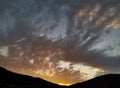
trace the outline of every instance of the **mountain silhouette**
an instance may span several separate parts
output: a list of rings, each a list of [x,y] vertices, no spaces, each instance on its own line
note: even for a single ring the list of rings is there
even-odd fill
[[[101,76],[95,78],[82,83],[78,83],[71,86],[69,87],[72,88],[120,88],[120,75],[118,74],[110,74]]]
[[[1,67],[0,68],[0,88],[61,88],[64,86],[60,86],[56,84],[52,83],[49,82],[39,78],[34,78],[30,76],[23,75],[11,72]]]
[[[120,88],[120,75],[118,74],[112,74],[100,76],[95,78],[82,83],[78,83],[67,87],[68,86],[60,86],[56,84],[49,82],[39,78],[34,78],[30,76],[23,75],[15,73],[12,72],[5,69],[1,67],[0,68],[0,88]]]

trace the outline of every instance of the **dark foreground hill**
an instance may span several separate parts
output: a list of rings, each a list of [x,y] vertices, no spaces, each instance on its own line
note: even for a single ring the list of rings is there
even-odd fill
[[[72,88],[120,88],[120,75],[118,74],[108,74],[110,75],[106,75],[100,76],[95,78],[82,83],[78,83],[71,86],[69,87]]]
[[[54,84],[39,78],[35,78],[28,76],[17,74],[9,71],[5,69],[0,67],[0,88],[120,88],[120,75],[114,74],[106,75],[98,77],[95,78],[82,83],[79,83],[69,86],[70,87],[60,86],[56,84]]]
[[[28,76],[15,73],[9,71],[1,67],[0,68],[0,88],[61,88],[64,86],[60,86],[56,84],[54,84],[39,78],[35,78]]]

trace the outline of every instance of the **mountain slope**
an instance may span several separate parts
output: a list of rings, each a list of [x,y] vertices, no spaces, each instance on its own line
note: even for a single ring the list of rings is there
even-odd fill
[[[35,78],[28,76],[22,75],[15,73],[9,72],[11,71],[5,70],[5,69],[0,67],[0,88],[57,88],[61,87],[59,88],[63,87],[56,84],[54,84],[39,78]]]
[[[71,86],[69,87],[72,88],[120,88],[120,75],[118,74],[108,74],[110,75],[105,75],[98,77],[95,78],[82,83],[78,83]]]

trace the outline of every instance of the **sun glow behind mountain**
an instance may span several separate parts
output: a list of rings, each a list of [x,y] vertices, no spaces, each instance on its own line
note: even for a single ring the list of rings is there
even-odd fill
[[[73,84],[69,84],[59,83],[57,84],[63,86],[69,86]]]
[[[57,83],[55,84],[67,85],[75,83],[76,82],[72,81],[73,78],[74,80],[76,76],[79,80],[79,82],[82,82],[93,78],[99,75],[104,74],[104,70],[100,68],[96,68],[91,66],[85,65],[81,63],[74,63],[66,61],[63,61],[61,60],[55,63],[52,63],[47,57],[45,64],[44,63],[43,68],[46,63],[48,67],[49,68],[45,69],[41,68],[33,71],[34,74],[42,78],[52,82]],[[70,78],[69,78],[66,79],[66,75],[68,77],[72,77]],[[67,79],[71,79],[68,81]]]

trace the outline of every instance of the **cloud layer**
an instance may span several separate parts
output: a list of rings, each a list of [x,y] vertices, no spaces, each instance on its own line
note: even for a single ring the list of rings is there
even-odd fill
[[[92,1],[86,0],[31,0],[0,0],[0,66],[10,67],[11,69],[15,68],[15,69],[20,67],[25,69],[29,69],[35,71],[39,69],[50,69],[48,65],[52,64],[52,68],[61,67],[62,65],[62,69],[70,69],[70,64],[75,63],[80,66],[80,63],[89,66],[94,70],[94,68],[100,68],[105,71],[111,73],[119,73],[120,66],[119,61],[120,63],[120,38],[119,40],[120,34],[120,0],[90,0]],[[51,74],[51,76],[56,73],[52,70],[53,71],[48,70],[46,74]],[[48,59],[51,61],[48,63],[44,62]],[[74,70],[77,69],[72,65]],[[78,69],[82,70],[83,66]],[[47,64],[43,67],[42,66],[45,63]],[[45,58],[49,56],[51,58]],[[63,65],[61,63],[66,63]],[[74,79],[78,81],[77,78]]]

